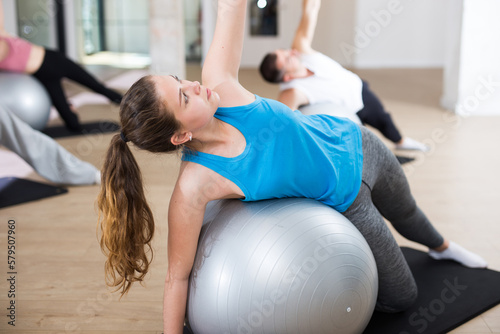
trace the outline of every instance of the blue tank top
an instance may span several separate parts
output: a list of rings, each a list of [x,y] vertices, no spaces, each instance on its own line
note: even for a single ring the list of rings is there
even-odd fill
[[[285,105],[277,101],[256,96],[256,100],[248,105],[217,109],[215,117],[233,126],[242,133],[246,141],[246,148],[239,156],[228,158],[200,152],[185,151],[181,159],[203,165],[235,183],[243,192],[245,196],[244,201],[254,201],[274,198],[301,197],[315,199],[328,205],[340,212],[344,212],[356,198],[361,184],[362,166],[363,161],[361,132],[358,126],[350,120],[326,115],[304,115],[297,111],[293,111]]]

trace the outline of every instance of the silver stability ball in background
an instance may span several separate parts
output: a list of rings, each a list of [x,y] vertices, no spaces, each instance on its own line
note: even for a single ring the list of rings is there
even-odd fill
[[[35,78],[29,75],[16,73],[0,72],[0,104],[36,130],[42,130],[45,128],[50,116],[51,100],[44,86]]]
[[[300,112],[305,115],[309,115],[324,114],[337,117],[342,117],[347,118],[356,123],[361,125],[361,121],[357,115],[357,113],[348,108],[331,103],[327,102],[321,102],[323,103],[318,103],[301,106],[299,109]]]
[[[330,207],[313,200],[292,198],[254,202],[242,202],[238,200],[226,200],[211,202],[207,209],[193,269],[190,279],[187,313],[189,326],[195,334],[212,333],[289,333],[329,333],[362,333],[371,318],[377,297],[378,279],[375,261],[368,245],[359,231],[343,216]]]

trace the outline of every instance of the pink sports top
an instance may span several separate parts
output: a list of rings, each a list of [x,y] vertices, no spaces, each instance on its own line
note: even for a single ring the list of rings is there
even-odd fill
[[[17,37],[5,36],[0,36],[0,41],[6,41],[8,46],[8,52],[5,58],[0,61],[0,70],[15,72],[24,72],[26,68],[30,53],[32,47],[30,43],[22,39]]]

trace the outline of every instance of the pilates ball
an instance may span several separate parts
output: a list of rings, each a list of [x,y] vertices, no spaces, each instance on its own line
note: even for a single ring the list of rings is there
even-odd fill
[[[362,235],[344,216],[333,209],[314,200],[291,198],[254,202],[244,202],[237,200],[226,200],[211,202],[207,208],[192,273],[190,278],[187,313],[188,323],[195,334],[209,333],[362,333],[371,318],[377,297],[378,279],[375,261],[368,245]]]
[[[48,122],[50,114],[51,102],[49,95],[43,85],[35,78],[29,75],[16,73],[12,73],[0,72],[0,104],[6,108],[33,128],[37,130],[43,130]]]
[[[317,103],[301,106],[299,109],[300,112],[305,115],[311,115],[324,114],[332,116],[339,117],[347,118],[356,123],[361,125],[361,121],[357,115],[357,114],[352,111],[352,109],[341,106],[337,104],[326,102],[321,103]]]

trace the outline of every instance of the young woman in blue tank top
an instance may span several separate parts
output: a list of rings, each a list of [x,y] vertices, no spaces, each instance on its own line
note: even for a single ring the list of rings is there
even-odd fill
[[[147,76],[135,83],[124,96],[120,112],[122,132],[112,138],[102,172],[102,185],[98,200],[102,232],[101,247],[107,254],[106,273],[111,285],[119,288],[124,295],[134,281],[142,281],[149,268],[151,243],[154,231],[153,215],[145,199],[140,171],[127,143],[131,142],[139,148],[153,152],[183,152],[179,176],[171,197],[168,216],[168,271],[165,283],[164,308],[164,333],[182,333],[190,272],[192,268],[206,205],[209,201],[225,198],[236,198],[248,201],[284,197],[305,197],[315,199],[333,207],[348,217],[367,239],[376,259],[379,277],[379,292],[376,309],[391,312],[403,310],[414,302],[417,292],[414,280],[401,252],[382,218],[387,218],[401,234],[430,248],[429,254],[435,258],[450,258],[472,267],[486,267],[485,261],[480,257],[443,238],[433,227],[416,205],[403,172],[394,156],[373,134],[349,121],[322,115],[305,116],[275,101],[255,96],[237,81],[242,49],[247,0],[219,0],[216,31],[202,71],[202,83],[181,80],[174,76]]]

